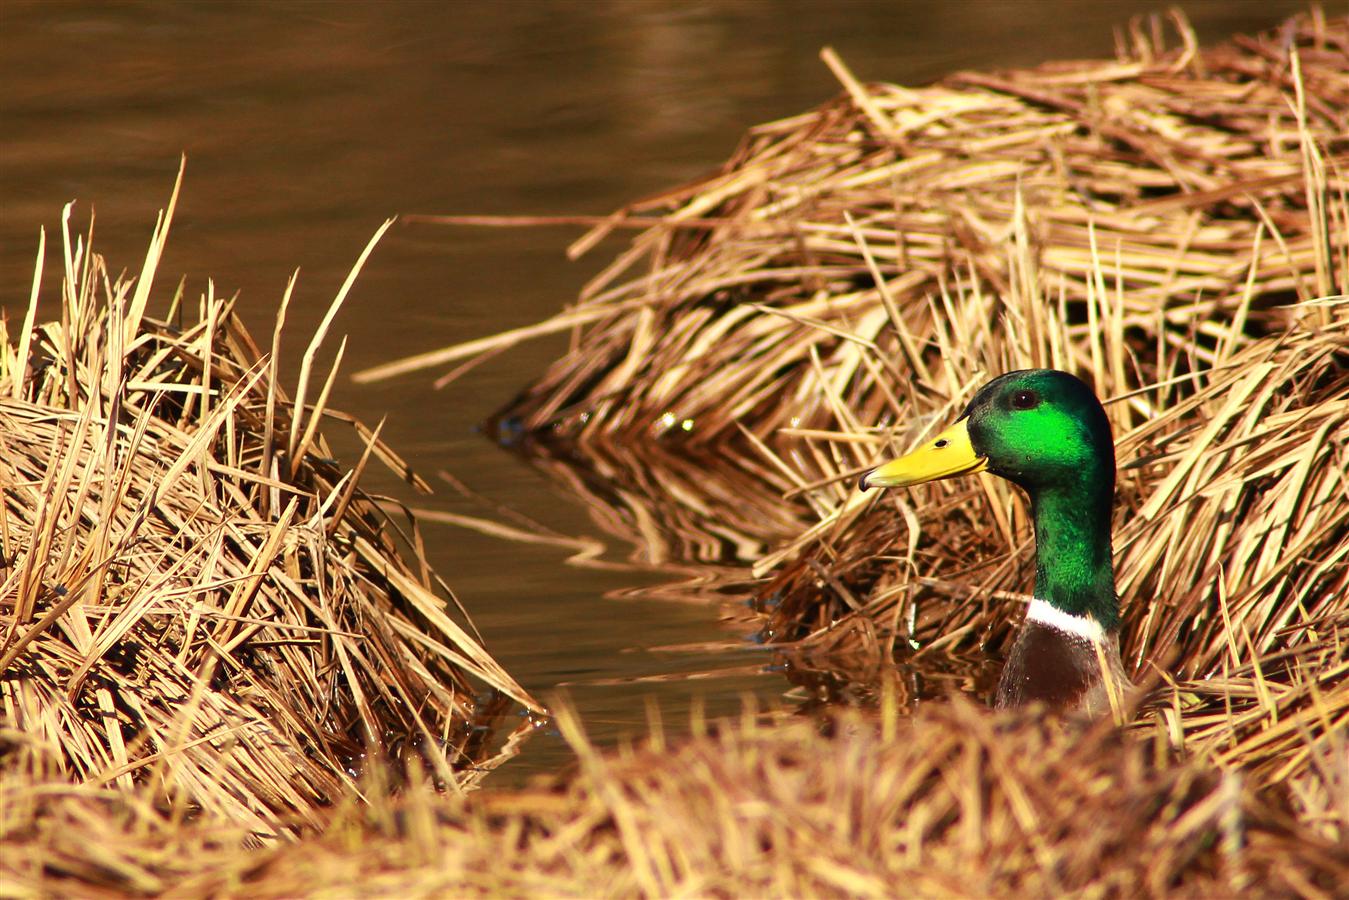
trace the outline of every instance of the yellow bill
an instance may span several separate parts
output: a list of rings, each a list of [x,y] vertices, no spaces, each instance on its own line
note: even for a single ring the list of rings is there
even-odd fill
[[[968,418],[963,418],[910,453],[882,465],[862,475],[858,488],[863,491],[873,487],[896,487],[913,485],[959,475],[983,471],[987,466],[987,459],[976,454],[972,446],[968,430]]]

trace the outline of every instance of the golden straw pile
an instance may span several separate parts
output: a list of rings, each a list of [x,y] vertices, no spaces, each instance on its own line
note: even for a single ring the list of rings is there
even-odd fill
[[[845,713],[824,723],[757,724],[753,717],[727,724],[671,747],[657,733],[640,747],[607,756],[594,750],[570,714],[559,719],[580,760],[579,772],[516,791],[441,796],[415,777],[399,798],[374,788],[369,804],[352,801],[337,809],[325,830],[297,843],[241,851],[241,829],[170,817],[103,799],[101,808],[58,795],[44,800],[44,878],[31,880],[56,893],[272,897],[599,896],[964,897],[1092,895],[1113,896],[1337,896],[1349,874],[1343,831],[1328,825],[1345,784],[1344,743],[1292,788],[1307,825],[1241,775],[1203,762],[1171,762],[1164,728],[1135,741],[1103,722],[1091,730],[1047,719],[1032,711],[991,713],[959,699],[902,719],[888,702],[880,718]]]
[[[369,756],[396,762],[414,756],[447,785],[477,782],[485,756],[480,728],[511,697],[534,704],[447,610],[448,593],[357,482],[371,454],[406,469],[376,435],[362,430],[366,450],[353,470],[335,463],[318,427],[351,419],[325,409],[340,353],[316,394],[309,381],[324,332],[351,284],[350,278],[306,353],[294,401],[277,384],[277,362],[284,302],[269,355],[260,351],[223,298],[206,295],[191,310],[180,295],[163,321],[145,312],[172,217],[172,204],[156,231],[139,278],[115,277],[85,239],[71,233],[68,207],[59,258],[62,297],[40,301],[43,269],[50,262],[43,237],[25,318],[0,321],[0,567],[0,758],[7,829],[52,794],[201,815],[267,838],[322,820],[325,808],[350,795]]]

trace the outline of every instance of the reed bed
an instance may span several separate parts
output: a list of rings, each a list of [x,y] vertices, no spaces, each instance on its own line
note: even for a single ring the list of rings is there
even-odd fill
[[[538,706],[489,656],[420,551],[420,543],[359,487],[360,476],[373,457],[406,474],[407,466],[370,430],[326,405],[342,349],[323,378],[315,365],[327,328],[383,228],[370,243],[305,352],[294,399],[278,383],[277,367],[289,285],[267,353],[259,348],[225,299],[210,291],[193,305],[180,294],[163,320],[149,316],[149,298],[172,218],[173,203],[159,221],[139,277],[118,276],[92,248],[92,235],[74,235],[66,208],[60,246],[61,297],[39,298],[48,252],[43,234],[25,317],[0,319],[0,557],[0,775],[9,812],[38,796],[71,796],[125,808],[171,806],[177,816],[200,816],[264,839],[323,818],[325,809],[356,792],[359,772],[373,761],[397,765],[413,756],[446,785],[470,786],[491,766],[483,728],[510,698]],[[323,422],[356,428],[365,451],[352,469],[336,463],[321,430]]]
[[[995,75],[963,72],[921,89],[859,82],[834,54],[824,56],[847,90],[813,112],[753,128],[719,173],[616,211],[570,248],[580,254],[620,227],[641,231],[563,312],[546,322],[376,367],[355,376],[364,381],[476,357],[542,333],[572,333],[572,348],[505,413],[528,432],[638,444],[659,436],[690,450],[721,450],[739,441],[741,428],[770,443],[786,428],[831,421],[828,394],[847,398],[860,424],[872,425],[902,406],[954,395],[936,352],[948,315],[941,298],[961,284],[1004,294],[1026,276],[1007,249],[1021,229],[1045,282],[1049,310],[1024,310],[1019,322],[1035,338],[1055,324],[1067,333],[1064,354],[1088,364],[1101,263],[1106,265],[1118,317],[1140,347],[1161,344],[1210,363],[1219,342],[1240,343],[1283,322],[1271,305],[1295,296],[1323,296],[1333,291],[1333,260],[1344,248],[1319,246],[1326,215],[1304,176],[1315,167],[1334,193],[1344,190],[1341,156],[1349,151],[1349,19],[1314,14],[1291,20],[1272,33],[1200,52],[1184,20],[1174,22],[1180,47],[1165,49],[1162,28],[1127,35],[1115,60],[1061,63]],[[1123,381],[1129,355],[1099,361]],[[1004,324],[990,321],[985,339],[1006,336]]]
[[[1024,499],[1008,484],[987,476],[868,496],[855,492],[855,476],[950,422],[981,383],[1004,370],[1048,365],[1082,374],[1107,402],[1121,468],[1114,536],[1126,663],[1150,691],[1129,727],[1291,817],[1296,826],[1344,842],[1349,826],[1343,775],[1349,719],[1349,299],[1349,20],[1311,12],[1269,33],[1201,51],[1181,18],[1169,22],[1180,46],[1166,50],[1164,24],[1130,30],[1115,61],[1063,63],[1001,74],[961,73],[925,89],[861,83],[827,51],[846,94],[814,112],[754,129],[720,173],[617,212],[574,246],[579,253],[619,226],[644,229],[568,310],[546,323],[382,367],[371,378],[493,351],[542,332],[571,330],[572,349],[501,414],[503,422],[604,468],[613,456],[684,456],[670,480],[632,465],[604,520],[639,546],[677,544],[639,525],[670,502],[686,507],[684,548],[715,547],[713,516],[682,500],[685,469],[723,463],[757,484],[724,506],[739,549],[773,540],[794,516],[798,533],[708,594],[740,590],[757,598],[763,636],[779,644],[796,666],[823,666],[876,692],[895,670],[912,675],[961,654],[1000,655],[1016,625],[1032,575],[1032,542]],[[1315,885],[1287,883],[1276,891],[1316,896]]]
[[[1028,711],[990,713],[961,700],[902,719],[892,703],[877,717],[845,712],[823,723],[759,724],[752,715],[731,723],[699,723],[701,734],[670,746],[658,731],[637,747],[609,754],[598,753],[570,714],[559,719],[580,760],[579,771],[515,791],[445,796],[416,781],[398,797],[370,789],[371,803],[342,805],[321,835],[248,853],[238,848],[241,832],[199,821],[180,824],[160,811],[117,804],[109,798],[42,797],[45,832],[40,854],[16,864],[16,886],[86,895],[153,894],[270,897],[413,896],[979,896],[1337,896],[1349,875],[1344,831],[1304,824],[1277,795],[1259,791],[1241,775],[1195,761],[1173,764],[1164,728],[1132,740],[1104,722],[1088,729]],[[1308,796],[1345,790],[1349,757],[1342,753],[1297,782]]]

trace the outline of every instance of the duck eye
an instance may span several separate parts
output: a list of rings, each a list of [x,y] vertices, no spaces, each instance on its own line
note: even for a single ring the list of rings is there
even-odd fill
[[[1040,398],[1036,392],[1032,390],[1021,390],[1016,392],[1012,395],[1011,402],[1012,407],[1019,410],[1027,410],[1032,409],[1038,406],[1040,402]]]

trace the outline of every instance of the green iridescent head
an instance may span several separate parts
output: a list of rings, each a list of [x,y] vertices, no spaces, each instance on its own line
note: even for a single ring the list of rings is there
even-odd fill
[[[986,460],[986,470],[1011,480],[1033,494],[1041,490],[1087,488],[1089,493],[1113,495],[1115,468],[1113,440],[1109,421],[1091,389],[1073,375],[1055,369],[1019,370],[996,378],[978,391],[963,412],[974,453]]]
[[[1037,550],[1036,595],[1071,614],[1092,616],[1108,629],[1118,625],[1118,605],[1114,591],[1110,530],[1115,481],[1115,459],[1111,428],[1100,402],[1083,382],[1067,372],[1045,369],[1015,371],[994,379],[977,392],[954,424],[903,457],[864,473],[859,488],[905,486],[984,470],[1007,479],[1026,489],[1032,504]]]

